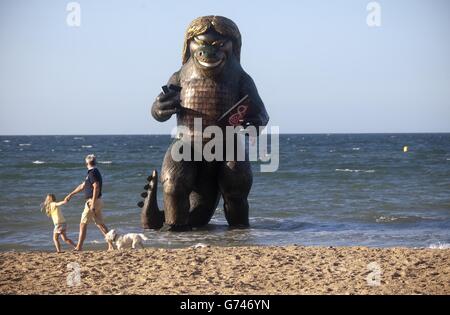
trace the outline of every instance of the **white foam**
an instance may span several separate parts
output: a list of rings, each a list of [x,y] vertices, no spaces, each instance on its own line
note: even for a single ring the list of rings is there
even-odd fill
[[[394,217],[390,217],[380,216],[380,217],[376,219],[377,224],[378,223],[382,223],[395,221],[399,219],[399,218]]]
[[[94,146],[90,145],[83,145],[80,147],[85,148],[91,148]]]
[[[3,142],[8,143],[11,141],[9,140],[3,140]]]
[[[102,164],[112,164],[112,161],[100,161],[97,163]]]
[[[352,150],[357,151],[361,150],[360,149],[359,147],[355,147],[353,148],[352,149]]]
[[[31,146],[31,144],[29,143],[22,143],[24,144],[19,144],[19,146]]]
[[[376,171],[374,170],[367,170],[351,169],[335,169],[335,171],[348,172],[353,172],[357,173],[360,172],[369,173],[373,173]]]
[[[74,140],[84,140],[84,138],[82,137],[73,137]]]
[[[432,244],[428,247],[431,249],[450,249],[450,243],[442,243],[438,242],[437,244]]]
[[[204,248],[209,247],[209,245],[202,243],[197,243],[197,244],[190,246],[190,248],[194,248],[195,249],[200,248]]]
[[[36,160],[31,163],[35,164],[44,164],[47,162]]]

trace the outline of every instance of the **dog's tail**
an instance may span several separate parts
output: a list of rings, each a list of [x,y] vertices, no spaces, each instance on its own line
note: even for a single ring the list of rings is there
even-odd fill
[[[137,234],[145,241],[149,239],[142,233]]]

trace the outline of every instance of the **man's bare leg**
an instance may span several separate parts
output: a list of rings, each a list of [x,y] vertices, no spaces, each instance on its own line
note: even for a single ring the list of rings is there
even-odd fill
[[[78,243],[76,247],[75,248],[76,251],[81,251],[83,246],[83,244],[85,240],[87,232],[87,224],[83,223],[80,223],[80,227]]]

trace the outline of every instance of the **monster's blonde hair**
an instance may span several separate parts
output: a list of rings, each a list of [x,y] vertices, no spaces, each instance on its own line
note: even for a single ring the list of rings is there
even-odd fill
[[[214,30],[221,35],[229,38],[233,43],[233,52],[239,62],[240,60],[240,54],[242,42],[241,41],[241,35],[237,26],[233,21],[225,17],[219,16],[205,16],[194,19],[190,24],[187,29],[184,42],[183,48],[182,59],[182,63],[185,64],[189,60],[190,56],[189,46],[188,44],[190,40],[196,36],[206,33],[210,29]]]

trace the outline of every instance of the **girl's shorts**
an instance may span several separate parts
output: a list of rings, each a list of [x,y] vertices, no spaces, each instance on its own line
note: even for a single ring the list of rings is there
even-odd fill
[[[59,224],[55,224],[54,231],[55,232],[53,233],[60,234],[66,231],[66,227],[67,227],[66,223],[63,223]]]

